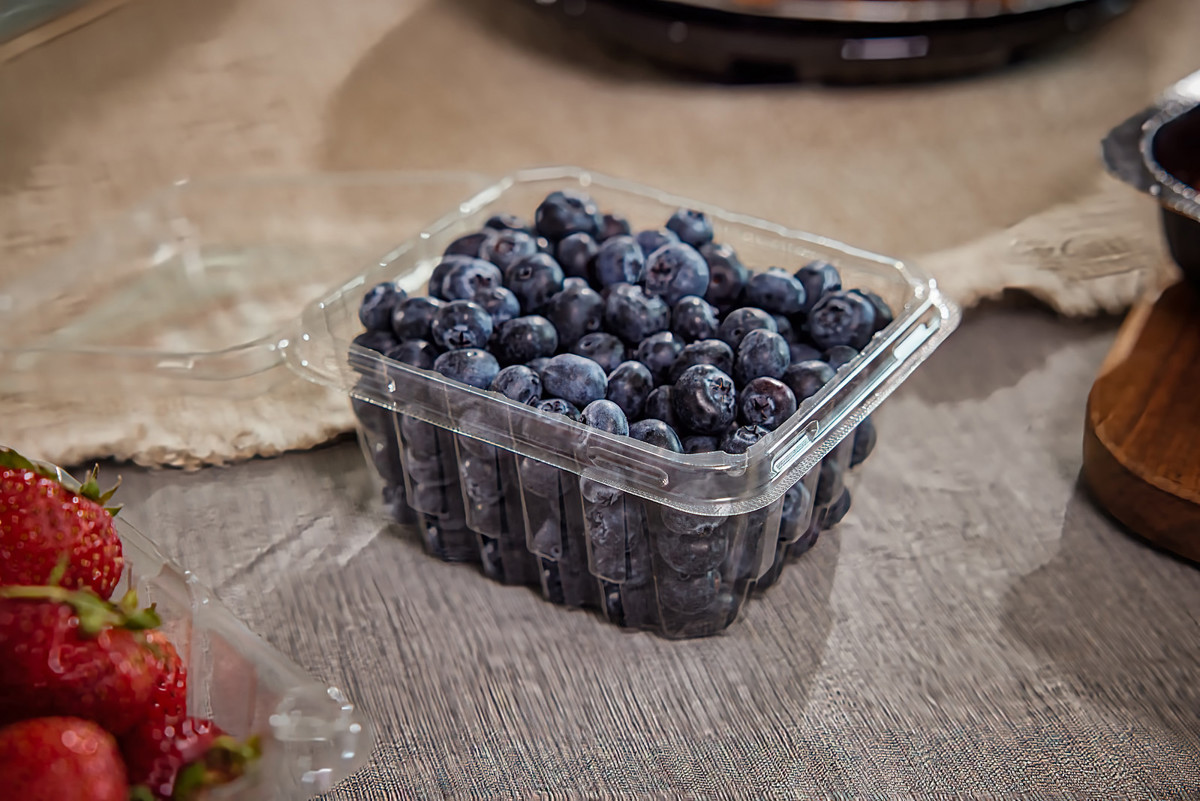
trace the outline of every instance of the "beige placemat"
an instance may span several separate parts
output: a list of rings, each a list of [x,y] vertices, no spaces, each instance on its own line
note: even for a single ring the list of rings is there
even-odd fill
[[[1064,314],[1085,315],[1125,308],[1142,284],[1167,269],[1151,204],[1101,173],[1098,141],[1112,125],[1145,105],[1160,88],[1200,66],[1192,34],[1200,28],[1200,5],[1189,0],[1142,0],[1132,13],[1084,45],[1053,57],[981,78],[923,86],[841,90],[806,87],[721,87],[676,81],[590,43],[559,35],[526,3],[485,0],[361,0],[350,15],[331,4],[261,0],[135,0],[102,19],[0,66],[0,279],[26,271],[112,211],[181,176],[329,169],[454,168],[498,174],[537,163],[577,163],[924,263],[964,306],[1013,288],[1026,290]],[[299,383],[287,390],[244,402],[194,398],[167,402],[80,388],[88,403],[47,399],[21,404],[1,395],[0,439],[62,463],[112,455],[141,463],[198,467],[311,446],[350,426],[343,400]]]

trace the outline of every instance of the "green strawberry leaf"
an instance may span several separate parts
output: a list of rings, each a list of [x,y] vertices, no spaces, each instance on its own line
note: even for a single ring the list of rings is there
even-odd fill
[[[71,590],[58,586],[17,586],[0,587],[0,597],[36,600],[49,600],[70,605],[79,619],[79,631],[84,635],[93,637],[108,629],[119,628],[135,631],[157,628],[162,622],[154,605],[138,610],[136,590],[130,589],[117,605],[100,598],[92,589]]]
[[[183,767],[177,774],[172,794],[173,801],[191,801],[198,798],[205,788],[229,783],[245,775],[250,765],[262,756],[261,741],[257,735],[252,736],[242,743],[227,734],[215,739],[209,748],[201,758]]]
[[[129,795],[129,801],[156,801],[152,791],[145,785],[136,785],[130,788]]]

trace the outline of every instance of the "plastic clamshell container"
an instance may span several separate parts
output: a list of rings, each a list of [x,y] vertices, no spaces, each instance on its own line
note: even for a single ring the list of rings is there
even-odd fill
[[[163,630],[184,660],[188,670],[188,710],[191,715],[212,719],[228,733],[238,738],[259,735],[264,755],[249,774],[230,784],[214,789],[208,797],[230,801],[299,801],[323,792],[367,762],[374,740],[372,727],[338,689],[316,681],[234,618],[191,573],[171,564],[140,532],[122,521],[117,521],[127,567],[116,595],[136,587],[141,605],[155,604],[163,620]]]
[[[548,601],[600,609],[614,622],[676,638],[712,635],[730,625],[751,589],[774,582],[789,551],[800,551],[811,542],[825,512],[841,494],[842,477],[850,461],[848,435],[957,327],[959,312],[930,278],[909,265],[809,234],[577,168],[555,167],[521,171],[478,193],[337,290],[307,308],[283,355],[300,375],[350,395],[360,422],[360,439],[402,521],[418,523],[429,552],[451,561],[481,561],[485,573],[505,582],[538,584]],[[353,343],[362,328],[356,313],[364,293],[378,282],[395,281],[411,294],[424,294],[430,274],[450,241],[479,228],[490,215],[504,211],[529,216],[546,194],[558,189],[586,190],[602,208],[628,216],[635,230],[660,226],[680,206],[706,211],[715,223],[716,240],[733,246],[751,271],[824,259],[840,269],[845,287],[873,290],[892,306],[896,319],[788,421],[743,454],[677,454],[582,425],[400,363]]]

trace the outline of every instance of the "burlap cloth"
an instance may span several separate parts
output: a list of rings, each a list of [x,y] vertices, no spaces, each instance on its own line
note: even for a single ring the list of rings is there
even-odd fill
[[[1200,66],[1195,47],[1200,5],[1192,0],[1145,0],[1128,16],[1079,48],[990,76],[926,86],[841,90],[806,87],[729,88],[677,81],[584,41],[563,39],[524,4],[487,0],[358,0],[350,11],[339,4],[260,0],[134,0],[111,15],[6,63],[0,70],[0,283],[23,275],[85,230],[141,196],[182,176],[328,170],[453,168],[499,174],[530,164],[577,163],[923,263],[963,306],[1020,288],[1067,316],[1121,311],[1145,284],[1168,273],[1152,204],[1101,173],[1098,142],[1110,127],[1147,104],[1162,87]],[[352,427],[345,400],[298,380],[253,398],[130,396],[95,386],[36,398],[0,393],[0,440],[64,464],[109,455],[143,464],[197,467],[314,446]]]

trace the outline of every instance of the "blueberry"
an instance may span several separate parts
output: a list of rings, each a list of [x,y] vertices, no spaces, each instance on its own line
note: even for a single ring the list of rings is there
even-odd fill
[[[483,243],[489,238],[494,235],[493,231],[485,230],[465,235],[451,242],[444,252],[443,256],[464,256],[478,259]]]
[[[580,481],[580,489],[583,500],[589,504],[613,504],[623,496],[622,492],[602,483],[583,477]],[[624,552],[624,542],[622,542],[622,552]],[[626,423],[626,434],[629,426]],[[600,400],[594,403],[602,403]]]
[[[658,387],[649,394],[644,405],[642,414],[645,419],[651,419],[660,420],[674,428],[678,427],[674,407],[673,396],[674,390],[672,386],[667,385]]]
[[[491,390],[499,393],[512,400],[525,404],[535,404],[541,399],[542,385],[540,375],[532,369],[524,365],[512,365],[500,370],[490,386]]]
[[[566,237],[558,243],[555,254],[560,265],[567,276],[578,277],[585,279],[589,277],[589,270],[592,260],[597,254],[599,247],[594,238],[588,233],[579,232]]]
[[[827,294],[814,305],[808,316],[807,327],[809,336],[818,347],[828,349],[838,345],[847,345],[860,350],[868,343],[875,330],[875,309],[869,300],[860,295],[839,290]]]
[[[415,454],[428,455],[439,453],[438,433],[439,429],[435,426],[408,415],[401,415],[401,431],[404,440],[406,456]]]
[[[527,221],[518,216],[507,213],[501,213],[491,216],[484,224],[484,228],[489,230],[500,231],[518,231],[533,235],[533,230]]]
[[[781,509],[781,520],[786,524],[791,523],[793,524],[809,512],[810,493],[802,481],[796,483],[785,493]]]
[[[677,453],[682,453],[682,445],[676,432],[670,425],[659,419],[648,418],[634,423],[630,426],[629,436],[639,441]]]
[[[839,524],[845,517],[851,506],[851,496],[848,488],[843,488],[842,492],[838,498],[821,512],[820,525],[823,530],[827,530]]]
[[[471,300],[479,290],[501,287],[503,279],[500,270],[492,263],[479,259],[464,258],[455,261],[445,273],[442,280],[440,297],[445,300]]]
[[[618,365],[608,376],[607,399],[615,404],[631,419],[637,419],[642,415],[646,400],[654,388],[654,380],[649,368],[638,361],[625,361]]]
[[[855,429],[850,466],[856,467],[868,458],[875,447],[877,439],[877,433],[873,422],[869,416],[861,421]]]
[[[828,364],[835,372],[858,356],[858,350],[849,346],[838,345],[827,350],[820,358],[820,359]]]
[[[831,458],[827,457],[821,461],[818,481],[814,499],[815,506],[826,506],[835,500],[835,494],[842,488],[843,467]]]
[[[515,318],[502,325],[498,331],[494,345],[495,354],[505,365],[523,364],[537,358],[553,356],[558,347],[557,333],[551,322],[544,317],[536,315]]]
[[[633,284],[619,284],[612,287],[605,300],[604,322],[607,329],[629,343],[638,343],[650,335],[666,330],[670,324],[670,309],[662,299],[646,294],[640,286]]]
[[[424,340],[407,340],[396,344],[387,350],[385,354],[390,359],[422,369],[431,370],[438,355],[439,351],[432,343]]]
[[[798,336],[790,318],[784,315],[774,314],[771,317],[775,320],[777,331],[790,345],[798,340]]]
[[[603,368],[606,374],[615,369],[621,362],[625,361],[625,347],[619,338],[606,332],[594,332],[581,337],[572,348],[572,353],[597,362]]]
[[[577,289],[591,288],[590,282],[582,278],[569,276],[564,278],[563,289]]]
[[[358,316],[363,325],[370,331],[391,331],[391,319],[393,310],[397,304],[407,299],[407,294],[390,281],[376,285],[365,294],[359,308]]]
[[[585,194],[569,190],[550,193],[537,208],[535,221],[537,233],[553,242],[557,242],[574,233],[581,232],[596,237],[603,225],[603,219],[594,201]]]
[[[760,309],[752,307],[746,307],[732,310],[722,322],[718,330],[718,338],[727,343],[729,347],[736,350],[745,336],[752,330],[764,329],[774,333],[778,333],[776,322],[770,314]]]
[[[529,361],[526,365],[536,372],[540,377],[545,367],[549,362],[549,357],[539,357]]]
[[[707,215],[699,211],[687,209],[678,209],[666,223],[666,228],[676,234],[681,241],[690,245],[695,248],[700,248],[713,240],[713,225]]]
[[[671,332],[664,331],[652,335],[643,340],[638,346],[635,353],[635,358],[647,366],[657,383],[662,383],[667,380],[670,368],[683,349],[684,343]]]
[[[454,300],[444,304],[437,310],[430,327],[432,338],[436,345],[447,350],[454,350],[466,348],[485,348],[493,332],[493,322],[491,317],[479,304],[465,300]]]
[[[719,437],[708,435],[691,435],[683,438],[682,443],[684,452],[690,454],[714,452],[721,450]]]
[[[550,298],[562,290],[564,277],[561,266],[548,254],[539,253],[523,259],[509,266],[505,273],[505,284],[517,297],[524,311],[530,313],[538,311],[547,303]]]
[[[710,278],[708,264],[696,249],[684,243],[667,244],[647,256],[642,282],[648,294],[664,297],[668,304],[674,305],[682,298],[689,295],[705,296]]]
[[[600,239],[605,240],[618,236],[629,235],[632,231],[629,221],[621,215],[613,213],[607,213],[603,215],[600,235]]]
[[[444,353],[435,360],[434,369],[446,377],[480,389],[487,389],[495,378],[500,369],[495,357],[481,349],[461,349]]]
[[[716,309],[702,298],[695,296],[685,296],[675,304],[671,312],[671,330],[686,342],[692,342],[716,337],[719,324]]]
[[[483,243],[480,252],[480,258],[492,263],[505,273],[510,266],[524,259],[540,252],[537,241],[529,234],[522,231],[507,230],[498,232]]]
[[[556,499],[561,492],[560,479],[562,471],[557,467],[529,457],[521,457],[518,462],[518,468],[522,488],[525,492],[547,499]],[[559,527],[558,520],[552,515],[540,527],[534,539],[543,539],[538,550],[547,551],[559,546],[549,543],[556,541],[561,532],[548,529],[546,524],[553,524],[554,530]],[[557,509],[557,500],[553,508]]]
[[[740,261],[734,250],[728,245],[711,243],[702,247],[700,251],[710,268],[710,280],[705,299],[720,310],[726,310],[739,303],[749,278],[749,272]]]
[[[711,365],[702,364],[690,367],[681,375],[674,388],[673,401],[678,420],[690,433],[715,434],[724,431],[735,418],[737,409],[737,395],[733,380],[726,373]]]
[[[599,294],[587,286],[566,286],[564,281],[564,289],[550,298],[542,312],[551,321],[558,333],[559,347],[570,348],[584,336],[600,330],[603,318],[604,301]]]
[[[432,321],[443,304],[438,300],[428,297],[413,297],[404,301],[397,306],[393,313],[392,320],[392,329],[397,338],[402,340],[413,339],[430,339],[430,329]]]
[[[842,284],[840,275],[834,266],[826,262],[818,260],[801,267],[795,274],[795,278],[804,286],[806,295],[804,307],[801,311],[808,312],[822,298],[827,294],[841,289]]]
[[[875,313],[875,319],[873,327],[873,333],[877,332],[882,330],[892,323],[894,317],[891,307],[877,294],[868,290],[858,289],[852,289],[851,293],[861,296],[873,306]]]
[[[442,294],[442,289],[445,276],[456,266],[465,261],[469,261],[475,257],[458,254],[451,254],[443,257],[433,269],[430,275],[427,288],[429,296],[439,300],[443,299]]]
[[[794,314],[805,308],[806,295],[804,286],[800,281],[780,268],[772,267],[765,272],[754,274],[747,283],[744,299],[746,303],[774,314]]]
[[[673,384],[688,368],[701,364],[708,364],[716,367],[726,374],[732,373],[734,365],[734,353],[728,344],[719,339],[709,339],[695,342],[685,346],[671,367],[669,373],[669,379]]]
[[[374,396],[377,392],[367,383],[361,382],[355,386],[351,398],[352,408],[356,417],[362,426],[376,438],[380,439],[391,436],[393,432],[393,412],[387,408],[361,398]]]
[[[725,560],[728,549],[728,539],[717,530],[725,517],[708,518],[696,515],[675,514],[697,521],[697,531],[693,533],[688,532],[660,531],[656,540],[656,548],[669,567],[683,575],[703,575],[717,568]]]
[[[732,454],[741,454],[746,452],[762,438],[770,433],[769,429],[756,425],[741,426],[726,434],[722,440],[721,445],[722,450]]]
[[[605,287],[620,283],[635,283],[639,280],[645,266],[645,257],[636,240],[628,236],[617,236],[606,240],[602,243],[592,263],[592,279],[597,287]]]
[[[777,379],[768,377],[759,377],[748,382],[740,394],[740,419],[747,425],[756,425],[771,431],[776,429],[796,412],[798,407],[796,397],[789,387]]]
[[[353,340],[353,344],[383,354],[394,348],[397,343],[396,339],[390,331],[369,331],[358,334]]]
[[[466,455],[459,458],[459,473],[462,483],[464,494],[471,503],[482,507],[498,504],[503,498],[495,459],[473,455]]]
[[[693,576],[676,575],[672,572],[667,572],[657,581],[658,598],[663,607],[683,614],[694,615],[699,614],[710,608],[718,595],[719,578],[714,572]]]
[[[739,345],[734,374],[735,380],[740,384],[744,384],[758,377],[781,378],[790,365],[790,349],[787,342],[778,334],[760,328],[747,333]]]
[[[815,360],[808,360],[790,366],[783,376],[782,380],[792,392],[797,402],[800,403],[816,394],[826,384],[834,378],[834,371],[826,362]]]
[[[513,292],[502,286],[478,290],[471,300],[483,307],[492,319],[494,328],[498,328],[502,324],[520,315],[520,304]]]
[[[580,422],[591,427],[607,432],[624,436],[629,433],[629,423],[624,411],[614,402],[607,400],[596,400],[586,406],[582,411],[580,417]]]
[[[667,228],[646,230],[637,233],[635,239],[645,258],[655,251],[668,244],[676,243],[680,241],[677,235]]]
[[[818,541],[820,532],[820,525],[818,520],[813,519],[804,533],[799,536],[794,542],[789,545],[787,552],[788,558],[797,558],[813,548]]]
[[[439,454],[425,455],[418,456],[409,452],[405,461],[405,466],[412,482],[424,484],[437,484],[443,482],[442,460]]]
[[[543,387],[546,394],[566,400],[580,409],[593,401],[605,398],[607,389],[607,376],[601,365],[591,359],[574,354],[561,354],[550,359],[542,374]]]
[[[792,342],[789,346],[790,354],[790,362],[794,364],[805,361],[822,359],[822,353],[818,350],[810,345],[796,342]]]
[[[580,412],[575,406],[567,401],[560,398],[552,398],[536,402],[534,405],[538,410],[552,414],[559,414],[567,417],[572,420],[576,421],[580,421]]]

